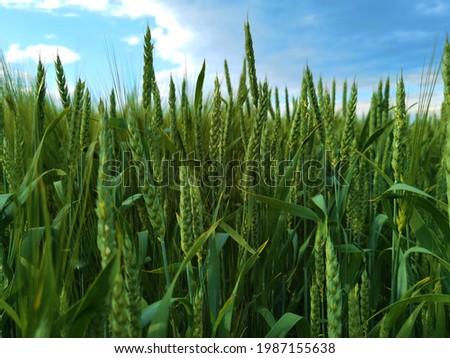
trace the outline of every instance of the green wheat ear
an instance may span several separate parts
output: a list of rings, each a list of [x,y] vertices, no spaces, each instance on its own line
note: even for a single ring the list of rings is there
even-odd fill
[[[320,294],[320,298],[322,301],[324,297],[325,277],[325,249],[327,229],[324,222],[320,222],[316,232],[314,246],[313,250],[314,258],[314,275],[316,283],[317,288]]]
[[[307,66],[306,71],[308,86],[308,94],[310,102],[311,107],[311,111],[313,122],[313,126],[316,127],[318,126],[317,132],[320,145],[323,146],[325,143],[325,134],[324,127],[322,124],[322,115],[320,105],[320,100],[323,106],[323,93],[319,93],[319,99],[314,85],[313,76],[311,70]],[[323,91],[323,87],[321,90]]]
[[[258,108],[259,93],[257,77],[256,72],[255,57],[254,53],[252,35],[251,36],[250,25],[247,21],[244,26],[245,34],[245,46],[246,56],[248,67],[248,71],[250,86],[250,91],[252,96],[254,107]]]
[[[172,76],[170,77],[169,92],[169,108],[170,126],[169,128],[170,132],[170,136],[175,145],[175,147],[179,149],[180,147],[179,140],[179,136],[177,120],[176,96],[175,85]]]
[[[342,302],[341,285],[338,259],[331,239],[327,234],[326,245],[326,285],[327,307],[328,335],[329,338],[337,338],[341,337],[342,331]]]
[[[321,334],[320,321],[320,315],[322,300],[320,296],[320,291],[314,275],[313,278],[313,282],[310,291],[310,319],[311,333],[311,337],[315,338],[319,338]]]
[[[147,26],[146,31],[144,38],[144,59],[143,80],[142,103],[145,110],[149,109],[151,104],[151,99],[153,91],[152,87],[153,87],[155,77],[153,63],[153,47],[151,33],[149,26]]]
[[[326,88],[324,93],[323,108],[323,116],[325,132],[325,138],[326,136],[325,144],[326,152],[328,152],[330,156],[331,162],[334,165],[336,165],[338,160],[337,157],[336,139],[335,132],[335,127],[332,100],[329,93]]]
[[[100,149],[99,156],[99,169],[97,187],[98,196],[97,201],[97,208],[96,210],[98,222],[97,227],[97,245],[100,252],[102,267],[106,267],[110,259],[117,249],[115,237],[115,219],[112,189],[111,184],[108,184],[106,173],[104,171],[107,161],[110,160],[112,155],[108,141],[108,124],[109,120],[106,114],[100,121],[99,136],[99,145]]]
[[[370,295],[370,283],[367,271],[365,268],[361,277],[360,301],[361,317],[364,337],[367,337],[369,326],[369,318],[371,314],[369,301]]]
[[[331,99],[332,114],[333,118],[335,116],[336,96],[336,81],[334,78],[332,82]]]
[[[90,142],[89,133],[90,124],[91,110],[91,96],[88,88],[86,88],[84,96],[83,109],[82,114],[80,136],[80,148],[83,149],[88,146]]]
[[[78,79],[75,89],[74,95],[73,106],[70,114],[69,133],[69,143],[67,153],[67,160],[70,172],[74,170],[78,163],[77,159],[80,151],[80,139],[79,141],[81,130],[81,121],[83,105],[83,100],[85,85],[85,83]]]
[[[46,83],[45,81],[46,73],[43,64],[39,58],[37,73],[36,86],[36,115],[38,135],[39,140],[41,139],[44,133],[45,119],[44,107],[45,105]]]
[[[153,117],[153,122],[156,129],[164,127],[163,126],[163,114],[161,102],[161,97],[158,85],[157,86],[156,80],[154,80],[153,85],[153,93],[154,107],[155,113]]]
[[[344,121],[347,116],[347,102],[348,88],[347,80],[345,80],[343,84],[342,101],[342,115],[344,119]]]
[[[210,137],[209,148],[210,158],[213,160],[220,161],[222,158],[222,135],[223,137],[222,128],[222,111],[220,85],[218,77],[216,76],[214,84],[213,112],[211,118]]]
[[[191,226],[192,222],[191,197],[190,185],[189,180],[189,167],[185,166],[181,166],[179,171],[180,181],[180,223],[181,245],[181,249],[186,256],[193,243],[193,234]]]
[[[406,163],[407,127],[406,108],[405,99],[406,97],[403,77],[402,75],[397,85],[397,91],[394,128],[393,137],[393,146],[392,167],[394,174],[394,178],[397,183],[403,182],[405,173]]]
[[[226,83],[228,95],[228,103],[226,116],[222,123],[222,137],[221,148],[222,158],[225,163],[226,148],[227,148],[231,132],[231,128],[233,123],[234,109],[234,104],[233,91],[229,69],[227,61],[225,59],[224,63],[224,67]]]
[[[289,91],[287,87],[285,87],[285,103],[286,119],[289,123],[291,121],[290,108],[290,104],[289,99],[290,101],[289,92]]]
[[[124,239],[122,250],[124,265],[124,282],[128,294],[130,333],[130,337],[141,337],[140,328],[140,315],[141,311],[140,307],[141,299],[140,270],[137,260],[137,252],[131,239],[127,235]]]
[[[301,132],[302,126],[305,126],[306,117],[305,115],[307,108],[308,104],[308,100],[307,96],[309,83],[306,72],[306,70],[303,75],[301,87],[301,94],[300,103],[297,107],[294,117],[291,123],[289,138],[288,140],[289,156],[292,156],[295,152],[299,143],[303,139],[302,135],[307,135]]]
[[[237,104],[239,116],[239,120],[240,134],[242,135],[243,139],[247,140],[248,138],[247,127],[245,121],[244,108],[244,104],[246,103],[248,96],[248,91],[246,83],[247,79],[247,64],[245,58],[243,61],[243,65],[239,81],[237,96]]]
[[[355,134],[356,109],[358,92],[356,83],[354,82],[351,89],[350,100],[345,111],[344,131],[342,136],[340,152],[340,159],[343,161],[348,159],[350,150]]]
[[[70,95],[68,90],[68,86],[64,70],[59,54],[58,54],[56,59],[55,61],[56,77],[60,99],[64,109],[69,108],[71,104]]]
[[[130,314],[129,310],[130,304],[125,286],[123,277],[120,271],[116,276],[112,286],[111,305],[111,329],[113,338],[128,338],[132,337],[129,323],[130,319]]]
[[[349,293],[348,302],[348,322],[349,338],[359,338],[363,337],[363,331],[361,321],[361,315],[359,295],[359,286],[357,282]]]

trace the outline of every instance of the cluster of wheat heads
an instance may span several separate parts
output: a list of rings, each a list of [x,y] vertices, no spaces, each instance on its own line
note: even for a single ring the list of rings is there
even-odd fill
[[[345,82],[339,94],[335,80],[329,86],[306,66],[300,79],[298,96],[259,80],[249,23],[245,23],[245,57],[238,87],[234,88],[226,60],[223,79],[216,77],[210,99],[204,100],[205,62],[200,71],[191,97],[185,79],[179,89],[171,78],[168,94],[161,95],[153,65],[153,45],[149,28],[144,36],[144,71],[142,91],[124,96],[113,89],[108,98],[94,99],[86,81],[78,80],[71,94],[60,58],[54,63],[60,100],[55,102],[46,92],[46,73],[54,68],[39,62],[36,79],[32,84],[25,83],[3,64],[0,92],[1,189],[0,202],[0,332],[2,337],[448,337],[450,333],[450,233],[448,208],[450,184],[450,46],[447,41],[443,57],[444,100],[441,116],[428,114],[428,104],[439,71],[429,72],[417,115],[411,118],[405,100],[405,85],[401,75],[395,81],[395,96],[388,77],[374,91],[369,112],[363,116],[357,115],[358,84]]]

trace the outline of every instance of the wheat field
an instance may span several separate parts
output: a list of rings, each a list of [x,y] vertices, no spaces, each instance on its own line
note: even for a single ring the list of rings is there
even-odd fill
[[[441,68],[425,70],[423,95],[414,116],[406,105],[403,75],[380,81],[367,114],[358,115],[358,82],[326,83],[307,66],[299,75],[299,93],[277,88],[258,78],[249,23],[244,23],[245,57],[238,87],[233,87],[226,60],[223,75],[214,81],[212,94],[203,93],[206,63],[202,66],[195,83],[176,85],[171,78],[167,93],[160,92],[153,65],[153,45],[149,27],[145,35],[142,87],[138,93],[126,93],[126,101],[120,101],[114,88],[108,98],[98,98],[81,78],[71,93],[59,56],[52,65],[39,62],[33,84],[24,83],[4,62],[0,85],[1,184],[0,191],[0,337],[320,337],[450,337],[450,228],[449,223],[450,171],[450,42],[446,41]],[[444,100],[439,116],[428,111],[434,86],[440,75],[444,82]],[[56,100],[47,93],[46,71],[55,72],[60,97]],[[196,90],[190,96],[188,86]]]

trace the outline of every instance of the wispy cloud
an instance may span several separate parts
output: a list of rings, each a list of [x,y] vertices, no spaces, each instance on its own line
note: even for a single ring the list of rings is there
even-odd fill
[[[34,7],[38,4],[35,4],[39,1],[29,0],[1,0],[0,4],[4,7],[17,8],[27,8]]]
[[[130,35],[132,36],[125,37],[121,39],[121,40],[131,46],[135,46],[140,44],[141,42],[141,37],[134,35]]]
[[[90,0],[61,0],[61,6],[78,6],[84,9],[91,11],[103,11],[107,9],[110,5],[110,4],[115,2],[117,1],[103,0],[94,0],[96,1]]]
[[[300,19],[301,24],[305,26],[309,26],[316,25],[319,23],[319,20],[317,16],[315,15],[306,15]]]
[[[45,37],[47,39],[52,40],[57,38],[56,34],[52,33],[48,34],[46,34]]]
[[[391,36],[387,35],[386,40],[395,40],[403,42],[413,42],[419,40],[421,40],[433,37],[433,33],[429,32],[430,31],[418,30],[398,30],[393,32]]]
[[[0,3],[2,6],[11,8],[28,9],[55,10],[64,7],[80,7],[80,8],[92,11],[101,11],[106,10],[110,2],[113,2],[109,0],[1,0]]]
[[[59,0],[43,0],[45,1],[41,1],[36,4],[36,8],[46,10],[53,10],[58,8],[62,5],[61,4]]]
[[[439,0],[435,1],[423,1],[416,5],[416,9],[420,14],[427,15],[439,15],[448,14],[450,11],[450,5],[448,2],[444,2]]]
[[[56,59],[58,53],[62,62],[62,63],[66,64],[75,62],[80,60],[80,55],[66,47],[62,46],[58,46],[42,44],[32,45],[25,47],[22,51],[20,44],[16,43],[9,46],[9,49],[5,53],[5,60],[10,63],[17,62],[22,62],[28,59],[38,62],[40,58],[42,61],[47,63],[52,62]]]

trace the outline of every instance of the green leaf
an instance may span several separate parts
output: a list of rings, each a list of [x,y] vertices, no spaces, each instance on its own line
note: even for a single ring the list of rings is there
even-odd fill
[[[143,195],[141,194],[133,194],[123,201],[120,208],[122,210],[126,210],[132,206],[133,206],[135,202],[141,198],[142,198]]]
[[[322,212],[324,215],[324,217],[327,217],[327,209],[326,205],[325,200],[322,194],[319,194],[312,198],[312,200],[316,205]]]
[[[245,239],[237,232],[232,228],[224,222],[221,222],[220,227],[226,231],[234,241],[235,241],[241,246],[245,249],[252,254],[254,254],[255,250],[249,246]]]
[[[42,150],[44,143],[48,136],[67,113],[70,112],[70,108],[66,108],[47,126],[43,136],[38,147],[34,153],[32,160],[28,167],[29,167],[28,171],[24,179],[23,183],[27,183],[33,180],[37,176],[38,170],[38,163],[39,163]]]
[[[200,105],[202,101],[203,91],[203,87],[205,76],[206,66],[206,62],[204,59],[199,75],[198,75],[195,89],[194,102],[194,106],[195,110],[198,110]]]
[[[422,302],[428,302],[427,299],[438,299],[437,295],[419,295],[420,290],[427,285],[430,284],[430,278],[428,277],[418,282],[407,291],[405,293],[398,301],[384,308],[377,312],[375,316],[380,314],[386,311],[388,311],[385,315],[385,322],[384,320],[385,329],[388,333],[396,325],[397,321],[405,312],[409,303]],[[369,334],[370,337],[375,337],[380,327],[380,321],[371,331]],[[450,302],[450,295],[448,295],[448,302]],[[418,297],[422,297],[422,299],[418,299]]]
[[[210,317],[211,325],[216,321],[220,306],[221,281],[220,272],[220,258],[219,254],[220,250],[218,248],[219,244],[216,242],[220,240],[220,236],[225,236],[221,233],[216,233],[208,239],[208,252],[205,264],[207,283],[208,300]],[[229,236],[225,233],[226,237]]]
[[[139,257],[138,263],[138,267],[143,267],[147,253],[149,241],[148,238],[148,231],[146,230],[147,231],[142,231],[137,233],[138,239],[138,249],[139,247],[138,254],[138,259]]]
[[[141,329],[143,329],[147,327],[153,320],[159,308],[161,301],[157,301],[143,309],[141,313],[140,320],[140,325]],[[192,314],[192,310],[189,301],[184,298],[172,298],[171,300],[171,304],[176,303],[178,302],[183,304],[189,316]]]
[[[291,312],[287,312],[280,318],[267,334],[264,338],[281,338],[285,337],[288,333],[299,321],[304,318]]]
[[[111,127],[124,130],[127,130],[127,122],[125,118],[123,118],[111,117],[110,119],[109,117],[109,122],[111,126]]]
[[[374,168],[377,173],[382,177],[383,177],[387,184],[391,186],[394,184],[392,180],[384,172],[376,163],[372,161],[368,158],[362,153],[355,149],[354,150],[356,154],[357,154]]]
[[[261,307],[257,309],[257,312],[262,315],[266,322],[269,326],[271,329],[276,323],[276,321],[271,312],[265,307]]]
[[[380,128],[377,129],[367,140],[364,144],[361,149],[362,154],[363,153],[369,148],[371,144],[377,140],[383,133],[393,125],[394,121],[395,120],[390,120],[392,121],[388,121],[385,125]]]
[[[399,265],[398,274],[398,292],[399,296],[403,296],[407,290],[407,281],[408,283],[407,274],[409,265],[407,264],[407,260],[411,254],[416,253],[428,254],[436,258],[440,263],[444,269],[450,273],[450,263],[440,257],[432,252],[424,248],[420,247],[414,247],[409,249],[401,256],[401,260]]]
[[[161,301],[157,311],[147,333],[147,337],[158,338],[162,338],[167,336],[167,332],[168,326],[170,305],[177,280],[182,272],[184,272],[186,266],[201,248],[220,223],[220,221],[218,221],[205,232],[197,238],[186,255],[171,283],[167,291]]]
[[[164,275],[166,273],[166,269],[169,273],[177,274],[176,273],[179,269],[181,265],[180,261],[176,263],[172,263],[168,264],[165,268],[164,266],[160,267],[150,270],[143,270],[143,272],[150,274]]]
[[[83,298],[75,304],[70,307],[64,318],[68,324],[67,332],[72,337],[83,337],[86,335],[87,329],[92,318],[99,310],[101,310],[108,296],[108,293],[113,286],[115,278],[119,272],[120,266],[120,259],[118,254],[115,254],[104,269],[100,273],[94,282],[90,287]]]
[[[8,225],[12,223],[16,211],[18,206],[22,206],[28,199],[32,193],[33,193],[41,179],[45,176],[51,173],[55,173],[57,175],[65,175],[65,173],[58,169],[53,169],[45,172],[40,175],[29,184],[23,184],[18,194],[3,194],[9,196],[3,196],[2,200],[4,205],[0,208],[0,230],[5,229]],[[24,183],[26,183],[26,179],[24,179]]]
[[[267,241],[262,244],[248,260],[243,264],[241,268],[232,293],[219,313],[218,317],[215,324],[214,324],[212,336],[216,337],[218,328],[220,332],[220,337],[230,337],[231,331],[231,327],[233,311],[234,305],[240,285],[243,279],[247,272],[251,269],[258,259],[260,255],[265,248],[268,242]]]
[[[0,309],[4,310],[8,316],[12,319],[20,330],[23,331],[23,326],[20,318],[16,312],[14,310],[7,302],[2,299],[0,299]]]
[[[292,215],[309,220],[316,221],[320,220],[316,213],[309,208],[291,203],[270,197],[252,193],[249,192],[248,194],[254,197],[258,200],[269,205],[270,206],[276,209],[284,211]]]
[[[400,330],[397,335],[396,338],[409,338],[414,327],[415,322],[425,302],[423,302],[417,306],[405,322]]]
[[[364,251],[360,248],[358,247],[354,244],[342,244],[335,247],[337,248],[338,252],[342,253],[351,254],[362,254]]]
[[[284,173],[280,179],[278,185],[276,189],[274,198],[282,201],[286,199],[290,191],[290,184],[289,184],[292,180],[295,174],[296,167],[300,157],[301,148],[299,148],[287,167],[284,169]],[[301,147],[305,144],[307,139],[306,138]]]
[[[66,198],[64,192],[63,183],[60,179],[59,181],[55,181],[53,184],[59,199],[61,202],[65,202]]]
[[[393,185],[388,189],[387,189],[385,193],[388,192],[393,192],[404,191],[408,192],[422,196],[433,199],[434,198],[425,192],[419,189],[404,183],[398,183]]]
[[[161,301],[157,301],[146,307],[141,313],[140,321],[140,325],[141,329],[143,329],[147,327],[152,321],[160,305]],[[173,303],[174,299],[173,300],[172,298],[171,303]]]
[[[443,237],[446,238],[450,237],[450,228],[448,220],[448,216],[443,213],[429,200],[419,196],[415,196],[414,201],[415,205],[426,211],[435,222],[441,232]],[[414,225],[413,220],[410,220],[410,224]],[[447,253],[450,253],[450,250],[446,250]],[[446,240],[448,246],[448,240]]]
[[[231,323],[231,315],[230,312],[232,312],[235,300],[236,300],[236,295],[232,294],[224,304],[220,310],[217,317],[216,321],[213,327],[212,336],[212,337],[216,337],[217,336],[217,332],[225,317],[227,317],[226,323],[225,322],[224,326],[230,326]],[[226,333],[221,335],[218,337],[225,338],[230,338],[229,333],[231,332],[223,330],[222,331]],[[229,321],[230,323],[227,323]]]
[[[173,155],[179,152],[179,150],[173,141],[173,140],[168,134],[168,133],[160,128],[157,128],[158,132],[159,132],[164,143],[166,149],[168,149],[171,155]]]
[[[54,228],[56,230],[60,230],[62,224],[65,218],[68,213],[71,206],[71,203],[68,203],[62,207],[58,212],[52,223],[52,228]]]
[[[6,194],[1,194],[0,197],[0,210],[2,210],[4,206],[5,206],[9,199],[10,201],[13,195],[14,194],[8,193]]]

